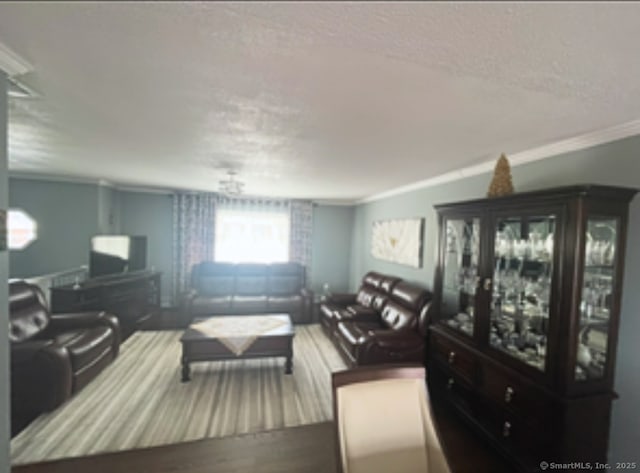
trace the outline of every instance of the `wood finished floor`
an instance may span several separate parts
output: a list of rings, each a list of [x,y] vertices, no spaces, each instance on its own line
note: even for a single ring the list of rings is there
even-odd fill
[[[336,462],[334,422],[324,422],[274,431],[230,437],[203,440],[172,445],[97,455],[88,457],[59,460],[15,467],[12,473],[61,473],[76,472],[109,473],[121,472],[146,473],[331,473],[337,472]],[[514,469],[505,463],[498,457],[458,419],[451,412],[434,405],[435,421],[453,473],[515,473]]]

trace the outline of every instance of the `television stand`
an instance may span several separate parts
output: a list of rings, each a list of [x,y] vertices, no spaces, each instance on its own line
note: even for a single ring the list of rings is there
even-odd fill
[[[83,282],[78,285],[72,284],[51,288],[51,309],[53,313],[63,313],[102,310],[116,315],[120,323],[122,334],[122,340],[127,338],[147,321],[159,313],[161,297],[160,286],[161,273],[156,271],[139,271],[121,275],[92,278]]]

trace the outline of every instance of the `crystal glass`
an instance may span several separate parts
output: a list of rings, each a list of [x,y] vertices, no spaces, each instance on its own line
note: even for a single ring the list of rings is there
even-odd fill
[[[475,324],[475,295],[479,279],[478,274],[479,244],[480,222],[478,218],[447,220],[445,224],[446,234],[446,239],[444,261],[443,287],[440,313],[444,316],[441,322],[469,336],[473,336]]]
[[[492,347],[505,352],[529,365],[541,370],[545,368],[551,292],[551,278],[553,270],[553,246],[556,224],[556,216],[515,217],[502,218],[497,220],[494,247],[494,268],[492,290],[489,343]]]
[[[575,379],[579,381],[602,378],[605,373],[612,294],[614,283],[614,273],[616,258],[616,247],[619,223],[617,219],[605,218],[589,218],[587,222],[585,241],[584,266],[582,294],[579,307],[580,313],[580,329],[576,346],[576,356]]]

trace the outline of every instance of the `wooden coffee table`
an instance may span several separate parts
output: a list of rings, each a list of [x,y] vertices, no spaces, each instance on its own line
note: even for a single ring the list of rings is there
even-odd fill
[[[277,357],[286,357],[285,374],[291,374],[293,366],[293,343],[294,330],[288,314],[255,314],[250,315],[214,316],[204,319],[195,319],[186,330],[180,339],[182,346],[182,382],[190,381],[190,363],[196,362],[254,358]],[[242,347],[240,352],[236,349],[243,344],[243,338],[252,343]]]

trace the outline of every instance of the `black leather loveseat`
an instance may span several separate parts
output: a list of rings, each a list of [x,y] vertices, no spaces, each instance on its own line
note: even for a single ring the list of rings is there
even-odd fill
[[[207,261],[194,266],[191,275],[191,289],[183,298],[183,312],[188,319],[217,315],[244,315],[270,313],[284,313],[289,314],[293,323],[307,323],[311,321],[313,293],[305,288],[305,267],[296,263],[252,264],[235,264],[211,262]]]
[[[330,294],[320,306],[321,325],[349,365],[363,365],[393,363],[423,363],[425,356],[425,343],[428,315],[432,294],[427,290],[406,282],[397,277],[385,275],[375,272],[369,272],[364,277],[360,288],[356,294]]]
[[[87,312],[50,314],[43,294],[39,287],[22,281],[17,281],[9,283],[9,337],[11,345],[11,392],[12,424],[16,425],[34,418],[41,413],[55,409],[92,380],[118,355],[121,337],[119,323],[114,315],[103,312]]]

